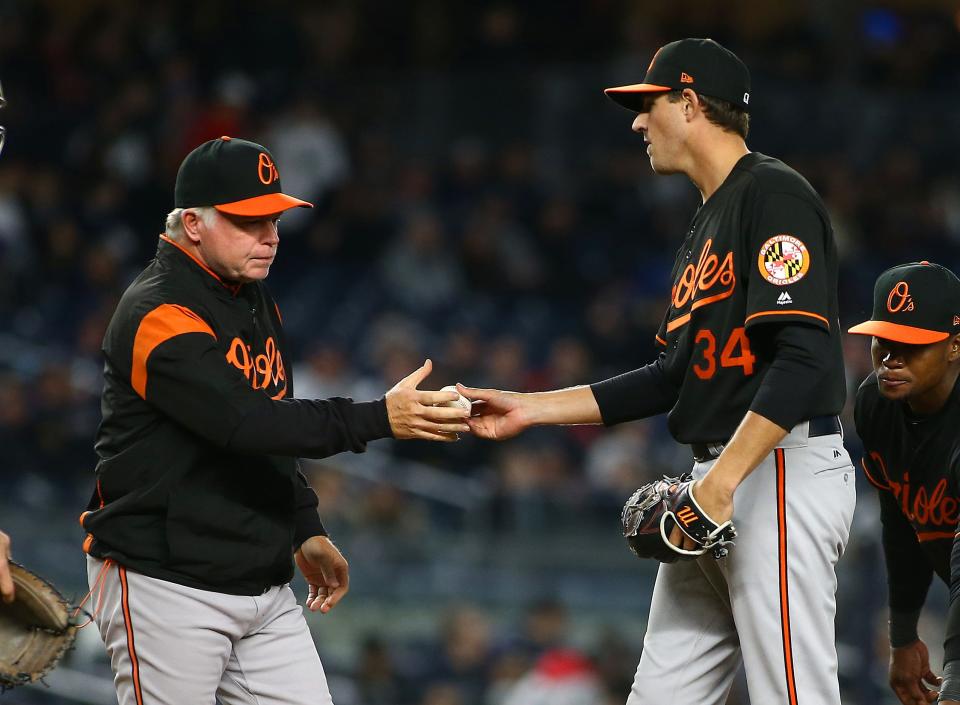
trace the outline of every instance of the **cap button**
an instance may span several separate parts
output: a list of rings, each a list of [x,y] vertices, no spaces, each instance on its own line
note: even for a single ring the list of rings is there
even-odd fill
[[[219,138],[224,141],[230,141],[232,138],[229,136],[224,135]]]
[[[919,263],[922,265],[929,266],[930,264],[930,262],[926,260],[924,260]]]

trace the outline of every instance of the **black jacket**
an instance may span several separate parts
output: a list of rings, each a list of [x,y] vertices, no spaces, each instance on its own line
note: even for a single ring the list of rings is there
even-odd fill
[[[317,498],[298,469],[296,457],[323,457],[345,451],[363,452],[367,441],[391,436],[384,400],[354,404],[350,399],[302,400],[293,398],[293,381],[284,359],[284,339],[279,311],[261,282],[236,286],[224,281],[163,235],[156,256],[123,295],[102,344],[105,359],[102,419],[95,446],[98,456],[96,488],[80,523],[88,533],[83,549],[94,556],[108,558],[144,574],[185,585],[235,594],[260,594],[270,586],[287,582],[293,575],[292,551],[307,537],[325,533],[317,513]]]

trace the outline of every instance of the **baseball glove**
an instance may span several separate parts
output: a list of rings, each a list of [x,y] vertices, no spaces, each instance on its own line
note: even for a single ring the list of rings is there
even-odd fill
[[[65,652],[70,648],[76,636],[77,626],[70,617],[70,605],[52,585],[21,565],[10,561],[9,567],[15,590],[15,601],[9,604],[0,602],[0,691],[37,681],[52,669]]]
[[[637,490],[627,501],[622,511],[621,518],[623,533],[632,551],[640,558],[653,558],[664,563],[672,563],[682,559],[692,560],[710,551],[715,559],[725,557],[737,534],[731,520],[718,525],[698,505],[691,491],[693,480],[692,475],[686,474],[679,477],[667,477],[647,484]],[[698,549],[686,550],[670,542],[669,537],[674,526],[680,527],[681,532],[697,544]]]

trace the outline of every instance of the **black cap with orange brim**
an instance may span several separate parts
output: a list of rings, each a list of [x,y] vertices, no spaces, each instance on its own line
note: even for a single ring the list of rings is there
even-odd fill
[[[642,110],[645,95],[689,88],[700,94],[724,100],[743,110],[749,110],[751,83],[748,68],[735,54],[711,39],[688,38],[669,43],[660,48],[653,57],[642,83],[615,87],[605,89],[605,94],[620,105],[638,112]]]
[[[929,344],[943,341],[952,336],[960,333],[960,279],[950,270],[938,264],[923,261],[899,265],[885,271],[877,279],[874,291],[873,313],[871,319],[850,328],[848,333],[872,336],[907,344]]]
[[[175,207],[182,208],[214,206],[219,212],[243,216],[264,216],[282,212],[295,207],[312,207],[311,203],[282,193],[279,173],[271,153],[264,146],[246,140],[224,136],[200,145],[187,155],[178,171],[175,188]]]

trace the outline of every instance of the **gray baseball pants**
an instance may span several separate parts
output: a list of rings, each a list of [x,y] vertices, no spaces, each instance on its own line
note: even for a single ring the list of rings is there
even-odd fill
[[[289,586],[274,586],[260,596],[239,596],[192,588],[131,572],[113,562],[107,562],[88,556],[88,576],[97,623],[111,662],[119,705],[195,704],[252,705],[332,705],[326,677],[303,614]]]
[[[656,581],[642,655],[627,705],[723,705],[742,659],[752,705],[840,705],[834,626],[837,581],[834,569],[847,544],[856,498],[854,471],[840,434],[807,438],[806,423],[798,425],[737,489],[734,496],[734,522],[739,534],[729,556],[718,561],[708,554],[696,560],[661,565]],[[694,465],[693,476],[702,477],[715,461]]]

